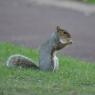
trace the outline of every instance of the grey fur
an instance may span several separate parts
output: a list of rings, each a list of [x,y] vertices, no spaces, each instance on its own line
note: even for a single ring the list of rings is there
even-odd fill
[[[54,57],[57,55],[53,55],[53,58],[51,54],[53,47],[55,47],[59,40],[58,41],[59,38],[57,34],[57,32],[54,32],[51,36],[49,40],[47,41],[42,45],[41,45],[40,49],[40,53],[38,54],[40,54],[39,58],[40,56],[39,63],[39,67],[41,70],[48,71],[48,70],[53,71],[57,69],[59,68],[57,67],[59,63],[57,61],[57,65],[55,64],[54,59]],[[55,52],[55,51],[54,50],[54,52]],[[44,59],[44,60],[43,61],[43,59]]]

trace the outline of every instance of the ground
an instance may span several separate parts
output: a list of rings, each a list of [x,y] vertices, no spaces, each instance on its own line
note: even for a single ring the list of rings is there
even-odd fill
[[[59,57],[60,64],[59,65],[59,70],[55,72],[46,72],[34,69],[27,69],[19,67],[17,68],[9,68],[6,66],[6,62],[9,56],[16,53],[20,53],[21,54],[29,57],[33,60],[37,61],[39,56],[38,55],[38,51],[34,49],[17,46],[16,44],[6,43],[0,43],[0,50],[1,48],[0,55],[0,95],[95,95],[95,64],[93,64],[69,57],[62,55],[57,56]]]

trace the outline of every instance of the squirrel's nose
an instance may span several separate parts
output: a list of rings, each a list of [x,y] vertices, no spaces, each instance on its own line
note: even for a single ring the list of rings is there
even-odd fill
[[[69,43],[72,44],[72,40],[70,40]]]

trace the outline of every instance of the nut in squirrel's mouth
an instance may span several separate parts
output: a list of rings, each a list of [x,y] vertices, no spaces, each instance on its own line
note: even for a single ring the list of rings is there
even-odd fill
[[[70,39],[66,40],[62,39],[60,39],[60,42],[63,44],[72,44],[72,40]]]

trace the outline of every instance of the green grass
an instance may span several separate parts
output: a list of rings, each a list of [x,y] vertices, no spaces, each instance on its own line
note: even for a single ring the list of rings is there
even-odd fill
[[[18,53],[25,55],[32,58],[32,59],[37,61],[38,57],[38,51],[33,49],[22,47],[13,44],[7,43],[0,43],[0,95],[95,95],[95,64],[90,64],[92,63],[85,62],[69,57],[64,56],[60,56],[60,68],[58,71],[54,72],[44,72],[37,70],[28,69],[20,68],[7,68],[5,64],[6,61],[9,55],[13,54]]]
[[[95,0],[81,0],[84,2],[90,3],[91,4],[95,4]]]

